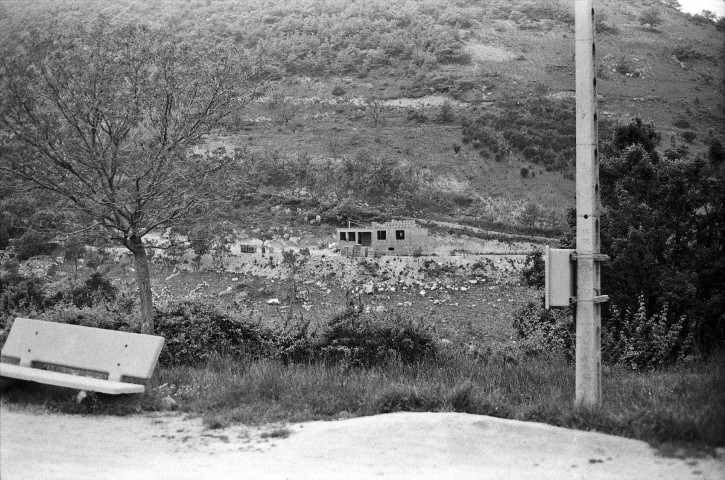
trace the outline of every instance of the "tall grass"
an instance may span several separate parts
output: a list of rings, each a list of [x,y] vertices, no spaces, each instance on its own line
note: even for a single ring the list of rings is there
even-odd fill
[[[178,402],[180,410],[203,418],[208,427],[216,428],[235,423],[257,424],[275,421],[292,422],[378,414],[399,411],[455,411],[546,423],[559,426],[619,435],[644,440],[659,446],[693,447],[702,451],[725,445],[725,354],[705,362],[683,365],[665,370],[640,373],[617,367],[604,367],[603,384],[603,403],[600,408],[586,409],[574,407],[574,366],[559,358],[526,357],[508,349],[478,355],[449,351],[436,360],[410,364],[395,361],[371,368],[357,368],[319,363],[311,364],[288,364],[268,359],[242,360],[216,356],[200,366],[172,366],[159,368],[145,395],[123,399],[94,395],[79,405],[70,391],[46,386],[30,386],[9,390],[2,395],[2,404],[40,404],[64,412],[130,413],[161,408],[161,398],[170,396]]]

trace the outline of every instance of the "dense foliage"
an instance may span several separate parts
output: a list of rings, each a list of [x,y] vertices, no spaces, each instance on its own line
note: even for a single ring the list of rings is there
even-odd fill
[[[655,134],[652,127],[637,121],[615,132],[612,155],[605,157],[601,165],[600,179],[603,210],[601,234],[602,251],[610,255],[613,261],[601,272],[603,285],[613,302],[607,318],[608,328],[612,329],[615,343],[627,341],[627,317],[633,315],[660,316],[659,324],[669,332],[677,331],[678,347],[665,357],[670,360],[682,354],[689,345],[686,338],[693,336],[697,347],[706,352],[725,340],[725,189],[722,162],[716,157],[691,154],[686,146],[674,144],[661,153],[654,149]]]
[[[514,153],[535,164],[543,166],[547,171],[566,171],[574,164],[575,152],[575,124],[573,104],[539,98],[529,100],[525,102],[513,101],[504,104],[502,110],[487,111],[475,119],[464,119],[462,126],[463,143],[471,144],[482,156],[500,161],[508,160],[510,154]]]
[[[629,124],[616,128],[610,142],[602,148],[604,155],[600,167],[601,198],[603,207],[601,221],[601,251],[612,258],[602,269],[602,289],[612,299],[603,312],[602,342],[604,360],[638,369],[672,363],[694,354],[707,354],[725,342],[725,210],[724,165],[718,142],[712,141],[708,156],[691,154],[687,146],[674,144],[662,152],[655,149],[660,138],[651,125],[645,125],[638,119]],[[528,310],[520,312],[516,325],[534,325],[518,331],[526,338],[528,330],[538,330],[551,343],[561,335],[559,329],[545,327],[551,324],[551,315],[532,304]],[[567,247],[574,248],[575,214],[569,214],[571,233],[563,240]],[[538,274],[533,262],[524,272],[528,282]]]
[[[334,316],[319,328],[311,329],[308,323],[300,318],[288,325],[269,326],[241,316],[238,312],[218,307],[209,302],[196,300],[173,303],[159,310],[155,320],[159,334],[167,339],[160,361],[165,364],[177,364],[192,365],[202,363],[215,356],[276,358],[286,363],[298,363],[319,362],[344,365],[348,367],[370,367],[394,360],[408,364],[434,358],[436,353],[436,345],[430,332],[420,324],[395,312],[378,315],[362,314],[358,309],[352,308]]]

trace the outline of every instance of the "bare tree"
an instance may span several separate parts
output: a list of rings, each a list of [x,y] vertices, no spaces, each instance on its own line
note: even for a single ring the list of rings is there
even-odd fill
[[[133,253],[143,319],[142,332],[153,333],[153,310],[147,252],[143,239],[150,232],[202,218],[218,198],[231,166],[239,159],[239,153],[193,151],[193,147],[234,109],[263,93],[259,68],[237,50],[187,44],[166,31],[137,26],[113,26],[103,16],[89,26],[77,25],[72,29],[37,31],[6,44],[0,54],[0,130],[0,169],[15,175],[37,188],[50,192],[84,217],[84,221],[107,239],[120,243]]]
[[[291,98],[287,97],[281,92],[276,92],[271,97],[267,103],[267,107],[272,115],[274,121],[279,124],[287,124],[299,113],[300,108]]]
[[[343,144],[343,140],[339,129],[334,127],[327,132],[325,138],[333,160],[337,160],[338,153],[342,150]]]
[[[376,97],[372,97],[365,100],[365,105],[366,103],[368,113],[373,122],[373,126],[376,127],[380,124],[382,124],[386,121],[384,115],[386,110],[386,106],[383,100]]]

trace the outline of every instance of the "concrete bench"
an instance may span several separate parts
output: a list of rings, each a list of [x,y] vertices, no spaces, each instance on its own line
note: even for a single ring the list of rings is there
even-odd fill
[[[164,337],[49,322],[23,318],[16,318],[0,355],[0,376],[109,394],[143,393],[146,389],[142,384],[124,382],[125,379],[148,380],[152,375],[164,342]]]

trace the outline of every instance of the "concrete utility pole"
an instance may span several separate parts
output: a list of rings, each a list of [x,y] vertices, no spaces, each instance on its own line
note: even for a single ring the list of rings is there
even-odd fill
[[[576,248],[575,258],[577,267],[576,310],[576,351],[575,404],[585,406],[595,406],[601,403],[601,303],[609,298],[600,293],[600,262],[604,257],[600,255],[599,214],[599,164],[597,146],[596,81],[594,62],[595,56],[593,0],[575,0],[576,122]]]

